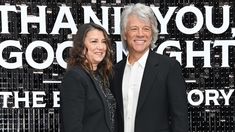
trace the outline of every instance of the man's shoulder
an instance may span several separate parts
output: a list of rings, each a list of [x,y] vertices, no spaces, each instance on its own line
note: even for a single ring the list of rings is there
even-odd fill
[[[153,56],[155,58],[167,61],[173,61],[176,59],[169,57],[170,56],[160,54],[153,51],[151,51],[150,56]]]
[[[116,69],[118,67],[120,67],[126,64],[126,57],[124,58],[120,61],[115,64]]]
[[[153,59],[151,60],[159,61],[157,62],[162,63],[169,64],[170,62],[170,64],[179,62],[174,58],[172,58],[166,55],[159,54],[153,51],[152,50],[149,56],[151,58]]]

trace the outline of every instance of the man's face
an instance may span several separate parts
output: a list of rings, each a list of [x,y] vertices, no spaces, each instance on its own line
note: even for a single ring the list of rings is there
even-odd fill
[[[127,24],[126,31],[124,37],[125,40],[127,41],[128,49],[130,53],[130,54],[135,53],[140,54],[144,54],[149,48],[151,44],[152,38],[153,40],[152,35],[153,35],[150,22],[146,22],[138,18],[138,17],[134,15],[127,17],[129,18]]]

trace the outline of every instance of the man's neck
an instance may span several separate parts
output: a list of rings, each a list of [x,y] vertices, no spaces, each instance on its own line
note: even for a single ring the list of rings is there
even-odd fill
[[[133,52],[129,52],[128,62],[131,64],[133,64],[139,60],[148,50],[146,50],[146,51],[141,53],[135,52],[131,51]]]

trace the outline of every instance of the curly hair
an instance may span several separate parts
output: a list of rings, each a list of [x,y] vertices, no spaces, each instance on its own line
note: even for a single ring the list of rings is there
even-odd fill
[[[92,68],[92,64],[88,61],[85,60],[87,60],[86,55],[87,52],[84,52],[85,50],[87,51],[87,49],[84,42],[87,34],[90,31],[94,29],[96,29],[103,32],[106,42],[107,49],[106,52],[104,59],[98,64],[97,68],[97,72],[101,73],[104,77],[105,82],[110,80],[108,79],[112,76],[113,72],[113,65],[112,61],[113,57],[113,53],[111,47],[111,42],[105,29],[101,26],[94,23],[87,23],[80,26],[73,40],[73,46],[70,50],[70,55],[68,59],[67,66],[67,70],[70,70],[78,66],[80,66],[89,73],[92,74],[93,74]]]

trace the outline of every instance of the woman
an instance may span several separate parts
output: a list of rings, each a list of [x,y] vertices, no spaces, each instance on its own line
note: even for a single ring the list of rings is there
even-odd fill
[[[107,33],[104,28],[96,24],[89,23],[83,25],[79,28],[74,40],[73,44],[73,48],[71,48],[70,56],[68,60],[68,68],[66,73],[62,82],[61,95],[61,105],[62,131],[67,132],[114,132],[115,120],[115,115],[116,103],[114,98],[109,89],[109,79],[112,75],[112,67],[113,69],[112,61],[111,42],[109,41]]]

